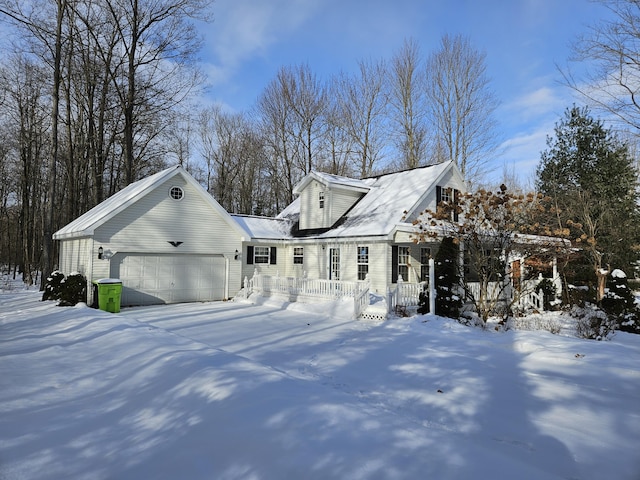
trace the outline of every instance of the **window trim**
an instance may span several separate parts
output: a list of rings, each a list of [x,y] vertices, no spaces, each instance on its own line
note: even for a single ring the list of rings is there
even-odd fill
[[[323,191],[319,191],[318,194],[319,207],[320,209],[324,209],[325,203],[325,192]]]
[[[293,264],[296,265],[303,265],[304,263],[304,247],[293,247]]]
[[[408,281],[410,261],[411,255],[411,248],[407,246],[398,246],[398,258],[397,262],[398,268],[398,279],[401,275],[404,282]],[[401,258],[403,260],[406,255],[406,263],[401,262]],[[402,275],[403,271],[406,271],[406,275]],[[406,253],[403,252],[406,250]]]
[[[331,247],[333,248],[329,248],[329,280],[340,280],[341,276],[340,252],[340,248],[336,247]]]
[[[182,201],[185,195],[184,189],[180,186],[176,185],[174,185],[169,188],[168,194],[171,199],[175,201]]]
[[[270,258],[270,247],[262,246],[254,246],[253,259],[253,263],[261,265],[269,264]],[[257,260],[260,259],[260,261]]]
[[[428,281],[429,275],[429,260],[431,257],[431,247],[421,247],[420,254],[420,263],[421,267],[420,269],[421,277],[421,281]]]
[[[369,271],[369,246],[357,246],[357,276],[358,280],[365,280],[368,275]]]
[[[268,249],[268,260],[265,264],[264,262],[258,263],[258,265],[275,265],[277,258],[277,247],[260,245],[247,245],[247,264],[251,265],[256,263],[256,255],[255,248],[263,249],[261,248]],[[257,256],[261,257],[261,258],[265,256],[263,252]]]

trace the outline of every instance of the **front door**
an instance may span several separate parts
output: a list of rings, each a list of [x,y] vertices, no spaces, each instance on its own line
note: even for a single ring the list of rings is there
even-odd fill
[[[339,248],[329,248],[329,263],[330,267],[329,272],[329,280],[340,280],[340,252]]]

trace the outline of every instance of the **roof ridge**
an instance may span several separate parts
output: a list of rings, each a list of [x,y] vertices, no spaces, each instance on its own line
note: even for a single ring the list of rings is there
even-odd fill
[[[452,160],[447,160],[447,161],[435,163],[428,165],[423,165],[411,168],[407,168],[399,170],[392,172],[381,173],[376,175],[372,175],[367,177],[362,178],[362,180],[369,179],[378,179],[384,176],[388,176],[407,172],[411,171],[424,169],[433,167],[441,165],[447,163],[452,162]]]

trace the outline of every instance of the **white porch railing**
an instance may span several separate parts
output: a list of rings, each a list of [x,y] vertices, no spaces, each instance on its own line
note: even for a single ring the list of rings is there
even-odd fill
[[[370,281],[368,277],[363,281],[344,281],[263,275],[255,272],[251,279],[245,277],[242,294],[246,300],[253,292],[268,296],[274,294],[286,295],[292,300],[299,300],[305,297],[331,299],[354,298],[354,315],[357,319],[369,304]]]
[[[541,312],[544,310],[544,295],[542,291],[535,291],[539,280],[528,280],[522,282],[520,292],[513,292],[510,285],[506,287],[499,282],[488,282],[487,291],[488,300],[493,301],[500,296],[506,301],[510,303],[515,299],[514,305],[524,310],[535,309]],[[467,282],[466,287],[470,294],[477,300],[480,296],[480,282]]]
[[[353,298],[354,306],[354,317],[359,318],[370,304],[370,283],[369,279],[354,282],[264,275],[255,272],[252,278],[245,277],[242,291],[238,295],[246,299],[254,292],[263,295],[279,294],[288,296],[291,301],[304,301],[305,297],[330,299]],[[398,310],[419,305],[420,294],[429,289],[429,282],[412,283],[404,282],[400,276],[396,285],[388,290],[387,301],[387,310],[390,314]],[[523,281],[520,292],[515,294],[519,296],[514,304],[520,308],[527,309],[532,308],[542,312],[544,308],[544,294],[535,290],[540,279]],[[500,295],[510,302],[514,299],[511,287],[501,289],[501,284],[497,282],[490,282],[486,291],[490,300],[494,300]],[[466,287],[476,300],[480,295],[480,282],[467,282]],[[432,307],[430,302],[430,311]]]
[[[412,283],[404,282],[401,276],[397,280],[396,288],[390,288],[388,292],[388,306],[389,312],[394,312],[400,308],[404,309],[407,307],[419,305],[420,298],[420,294],[428,289],[428,282]]]

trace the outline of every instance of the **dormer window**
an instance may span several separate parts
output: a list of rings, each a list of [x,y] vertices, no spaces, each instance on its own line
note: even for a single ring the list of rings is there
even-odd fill
[[[319,206],[320,210],[324,208],[325,200],[325,193],[324,191],[320,191],[318,194]]]
[[[459,190],[450,187],[448,188],[436,186],[436,202],[438,206],[441,204],[445,204],[450,211],[451,215],[451,220],[457,222],[459,218],[459,215],[456,207],[459,201]]]

